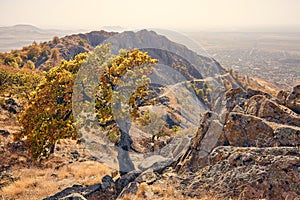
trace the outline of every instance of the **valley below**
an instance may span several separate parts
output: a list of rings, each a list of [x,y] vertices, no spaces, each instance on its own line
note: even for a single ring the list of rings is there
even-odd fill
[[[185,33],[199,43],[208,54],[215,58],[225,67],[239,71],[250,76],[259,78],[280,84],[285,87],[289,88],[299,83],[299,65],[300,47],[299,40],[300,36],[299,33],[290,33],[283,30],[276,32],[205,32]]]

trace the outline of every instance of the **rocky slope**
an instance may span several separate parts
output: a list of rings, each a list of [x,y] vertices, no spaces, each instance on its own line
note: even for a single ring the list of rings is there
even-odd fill
[[[200,122],[200,126],[189,147],[184,150],[184,154],[171,164],[159,169],[151,168],[145,171],[137,171],[131,172],[114,181],[108,176],[102,180],[102,184],[65,190],[48,199],[62,198],[66,196],[73,196],[75,192],[79,199],[100,199],[104,196],[109,199],[135,199],[163,199],[164,195],[157,191],[157,187],[170,186],[183,198],[193,198],[200,199],[209,196],[217,199],[298,199],[300,195],[299,191],[300,185],[300,130],[299,115],[280,103],[279,99],[266,93],[250,89],[244,90],[237,88],[226,91],[222,109],[223,113],[218,114],[213,111],[206,112]]]
[[[77,54],[84,52],[87,52],[92,50],[98,45],[110,37],[116,34],[118,34],[114,32],[97,31],[93,31],[88,33],[82,34],[75,34],[68,36],[63,37],[61,38],[56,42],[48,42],[48,44],[51,49],[56,48],[59,50],[61,58],[66,60],[70,60],[74,58]]]
[[[160,149],[160,156],[172,153],[171,160],[153,158],[148,164],[149,158],[142,161],[147,167],[137,167],[137,169],[115,180],[109,177],[104,178],[101,185],[83,186],[79,189],[70,188],[49,198],[50,199],[62,198],[78,193],[76,198],[99,199],[104,198],[117,199],[157,199],[166,197],[155,189],[163,185],[172,187],[181,198],[193,198],[200,199],[208,196],[217,199],[293,199],[299,198],[300,178],[299,174],[300,160],[299,142],[300,138],[300,117],[297,110],[299,106],[299,86],[294,87],[293,91],[281,91],[269,84],[223,68],[214,60],[210,58],[194,56],[186,51],[184,47],[177,48],[177,54],[173,54],[176,45],[169,43],[160,49],[155,48],[155,43],[149,42],[147,48],[154,58],[160,59],[160,63],[171,66],[175,69],[179,65],[185,62],[187,69],[180,72],[185,75],[183,80],[192,80],[197,83],[203,81],[212,85],[212,92],[206,100],[201,102],[206,105],[199,123],[198,131],[194,133],[186,133],[188,137],[175,137],[178,139],[171,139],[166,147]],[[134,47],[144,45],[133,33],[123,33],[122,38],[135,38],[129,46],[122,46],[126,44],[121,43],[122,48]],[[164,103],[174,111],[181,106],[171,101],[172,95],[164,93],[159,96],[169,100]],[[142,31],[138,34],[152,35],[148,38],[158,37],[155,33]],[[155,86],[162,90],[170,88],[162,85]],[[178,64],[178,55],[185,55]],[[178,93],[178,89],[170,87],[172,92]],[[203,63],[194,64],[195,59]],[[196,69],[201,74],[192,73]],[[166,43],[162,38],[161,43]],[[180,115],[182,121],[184,115]],[[116,40],[117,35],[112,38]]]
[[[200,127],[191,147],[184,158],[177,163],[176,169],[185,172],[195,172],[183,182],[189,188],[186,192],[187,195],[198,197],[206,193],[210,193],[222,198],[226,198],[233,197],[243,199],[292,199],[299,197],[300,179],[299,173],[300,159],[299,141],[300,141],[299,115],[288,108],[280,104],[278,99],[268,94],[261,94],[261,92],[249,89],[244,91],[239,88],[230,90],[225,93],[225,117],[221,116],[213,112],[208,112],[202,121]]]
[[[154,32],[144,30],[136,33],[128,32],[112,36],[107,39],[82,36],[91,43],[106,42],[112,42],[112,49],[116,51],[120,48],[139,48],[149,52],[152,57],[159,60],[158,66],[151,75],[151,83],[150,98],[155,99],[155,105],[141,105],[141,111],[151,110],[163,115],[168,127],[175,125],[180,130],[166,134],[165,129],[155,137],[137,124],[133,123],[130,132],[132,143],[129,153],[136,169],[120,177],[107,175],[95,184],[76,184],[50,196],[46,199],[177,199],[287,199],[295,199],[300,198],[300,146],[299,86],[294,87],[292,91],[281,91],[274,85],[223,68],[217,61],[212,58],[200,56],[189,50],[185,46],[174,43]],[[77,52],[70,52],[71,46],[65,56],[71,56]],[[157,128],[158,124],[148,127],[152,132]]]
[[[0,64],[7,65],[15,68],[19,68],[28,67],[28,62],[31,63],[29,68],[32,68],[31,64],[34,64],[34,68],[42,70],[48,70],[53,67],[58,65],[62,59],[67,60],[72,60],[77,54],[93,50],[96,46],[100,44],[108,38],[118,33],[113,32],[97,31],[93,31],[88,33],[82,34],[84,33],[70,35],[59,38],[56,36],[50,41],[37,43],[33,41],[32,45],[26,46],[19,50],[12,50],[11,52],[3,53],[0,52]]]
[[[156,172],[153,180],[153,176],[143,181],[146,182],[151,180],[151,187],[162,183],[168,185],[171,180],[176,179],[178,184],[173,185],[185,196],[199,198],[208,196],[213,196],[218,199],[296,199],[300,197],[299,189],[300,187],[300,154],[299,143],[300,139],[299,116],[288,107],[281,105],[278,99],[266,93],[261,94],[261,91],[256,91],[249,89],[244,91],[240,88],[228,90],[225,94],[223,113],[219,114],[212,111],[207,112],[201,120],[199,129],[190,146],[183,156],[172,165],[171,173],[167,170],[163,172]],[[128,185],[122,193],[138,193],[138,188],[132,191]],[[150,195],[145,197],[147,199],[160,198],[150,191]],[[137,178],[135,182],[138,186],[140,178]],[[139,176],[143,177],[148,171]]]

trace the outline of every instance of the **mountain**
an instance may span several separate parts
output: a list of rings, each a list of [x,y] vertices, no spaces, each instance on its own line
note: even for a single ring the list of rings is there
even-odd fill
[[[141,113],[153,112],[148,126],[143,127],[134,119],[130,120],[129,140],[121,140],[116,144],[106,144],[107,140],[100,131],[94,131],[95,127],[81,129],[83,145],[73,145],[64,140],[55,147],[54,154],[48,160],[39,162],[40,167],[30,163],[34,162],[26,154],[25,144],[21,141],[15,142],[10,141],[11,133],[20,129],[13,117],[23,109],[16,97],[3,97],[0,103],[1,124],[5,125],[0,131],[3,143],[0,150],[4,162],[0,169],[1,182],[0,186],[5,192],[4,199],[16,189],[13,183],[27,178],[13,172],[21,170],[19,166],[32,168],[50,184],[55,188],[39,197],[49,200],[56,199],[227,199],[295,199],[300,197],[300,182],[299,178],[300,156],[299,148],[300,144],[300,87],[296,86],[290,91],[283,90],[275,84],[241,74],[223,67],[214,58],[205,56],[152,31],[142,30],[137,32],[127,31],[120,33],[100,31],[55,38],[51,41],[33,45],[28,48],[50,48],[49,60],[55,48],[60,57],[71,61],[77,53],[93,50],[97,45],[110,42],[112,53],[117,53],[122,48],[130,49],[137,48],[148,53],[153,58],[158,59],[158,63],[149,76],[150,81],[149,85],[148,98],[152,103],[139,102],[139,109]],[[114,166],[117,162],[129,158],[135,169],[119,175]],[[25,186],[26,190],[45,190],[43,181],[36,179]],[[98,171],[90,172],[83,163],[97,166]],[[79,86],[88,89],[79,94],[87,94],[90,89],[83,80]],[[80,105],[73,104],[73,114],[84,109]],[[46,61],[40,63],[39,54],[35,63],[40,70]],[[21,56],[29,51],[24,48],[19,52]],[[131,82],[124,74],[123,83]],[[117,122],[120,109],[115,111]],[[165,123],[163,127],[158,119],[163,119]],[[92,121],[89,116],[85,116],[88,123]],[[116,86],[113,92],[120,92]],[[56,101],[63,101],[60,95]],[[75,168],[76,164],[85,170]],[[42,124],[49,123],[47,118]],[[101,173],[101,178],[97,177],[97,173]],[[122,120],[117,126],[122,126]],[[121,150],[123,156],[118,155]]]
[[[38,42],[50,40],[51,39],[55,36],[63,36],[72,33],[81,31],[79,30],[69,30],[47,29],[41,29],[31,25],[21,24],[18,25],[5,27],[0,27],[0,52],[7,52],[13,49],[17,49],[27,45],[30,45],[34,41]]]
[[[159,35],[153,31],[142,30],[137,32],[127,31],[122,33],[99,31],[94,31],[84,34],[75,34],[59,38],[54,38],[50,41],[32,45],[25,48],[24,47],[20,50],[15,50],[10,53],[0,53],[0,62],[7,65],[16,66],[22,68],[28,60],[33,61],[36,69],[42,69],[47,70],[57,64],[60,59],[70,60],[74,58],[77,54],[93,50],[98,45],[102,43],[112,43],[112,52],[116,54],[120,48],[137,48],[142,49],[149,48],[153,48],[165,50],[175,53],[179,53],[181,57],[185,58],[194,62],[204,62],[201,60],[210,59],[207,57],[203,56],[199,60],[197,54],[187,48],[187,47],[171,41],[166,37],[162,35]],[[30,26],[17,26],[12,29],[29,30],[33,32],[40,32],[40,29]],[[216,69],[212,69],[206,70],[208,74],[211,73],[215,70],[219,70],[218,66]],[[58,60],[52,60],[53,54],[57,54]],[[28,53],[33,52],[35,53],[29,58]],[[185,44],[191,44],[192,42],[186,40]],[[17,62],[17,57],[22,62]],[[203,70],[202,68],[202,73],[207,73]],[[183,41],[182,37],[179,41]]]
[[[122,32],[128,29],[120,26],[103,26],[99,28],[101,29],[99,30],[102,30],[110,32]]]
[[[112,35],[117,34],[113,32],[109,33],[104,31],[93,31],[85,34],[76,34],[65,36],[60,38],[52,35],[52,40],[47,42],[43,42],[39,43],[35,42],[28,46],[24,46],[21,50],[13,50],[8,53],[0,53],[0,64],[9,65],[13,67],[23,68],[29,60],[34,63],[34,69],[48,70],[53,67],[59,64],[61,59],[69,60],[73,59],[77,54],[90,51],[96,46]],[[40,29],[30,26],[22,26],[17,28],[23,30],[25,29],[29,29],[33,32],[39,32]],[[17,29],[14,26],[13,30]]]

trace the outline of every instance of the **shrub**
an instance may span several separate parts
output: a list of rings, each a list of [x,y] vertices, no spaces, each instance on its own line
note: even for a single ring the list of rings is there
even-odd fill
[[[15,140],[24,139],[34,159],[48,157],[53,150],[57,141],[67,138],[78,139],[79,137],[73,122],[72,97],[74,83],[81,65],[85,62],[93,62],[94,68],[101,68],[104,72],[99,79],[95,105],[99,122],[102,127],[107,127],[114,119],[111,108],[112,106],[112,93],[117,84],[121,83],[121,77],[128,73],[136,66],[153,65],[158,61],[151,59],[149,55],[138,50],[126,51],[121,51],[120,55],[111,57],[108,62],[102,63],[98,61],[109,55],[109,45],[103,45],[96,48],[94,52],[80,54],[76,56],[74,60],[70,61],[62,61],[60,66],[52,68],[45,74],[44,78],[39,85],[36,90],[32,93],[27,106],[20,117],[19,121],[23,128],[20,132],[15,134]],[[131,95],[130,100],[131,113],[136,113],[137,107],[136,101],[147,94],[146,84],[150,82],[143,75],[142,78],[136,78],[137,83],[144,80],[145,84],[138,83],[137,92]],[[108,136],[115,143],[118,139],[118,128],[115,126]],[[83,73],[83,79],[92,78],[97,72],[88,70]],[[143,67],[139,73],[130,73],[132,78],[147,73],[151,73]],[[86,105],[82,100],[81,109]]]
[[[77,135],[73,124],[71,97],[72,99],[72,89],[76,74],[81,64],[87,56],[87,54],[78,54],[73,61],[63,61],[59,67],[55,67],[45,74],[44,78],[38,86],[36,90],[32,92],[27,106],[21,115],[19,121],[23,128],[20,132],[15,134],[15,139],[19,139],[26,138],[26,143],[33,158],[43,157],[47,157],[53,148],[58,139],[69,138],[77,139]]]

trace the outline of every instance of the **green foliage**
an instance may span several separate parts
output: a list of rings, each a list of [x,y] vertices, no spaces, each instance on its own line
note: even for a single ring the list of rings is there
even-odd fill
[[[36,71],[21,69],[17,69],[6,66],[0,66],[0,95],[3,96],[7,95],[16,97],[22,100],[26,100],[29,99],[29,96],[32,91],[36,88],[40,81],[41,81],[42,77],[41,73]]]
[[[4,59],[4,64],[10,66],[14,68],[18,68],[17,62],[16,61],[13,57],[9,56]]]
[[[130,52],[122,53],[120,55],[113,58],[111,63],[107,66],[101,78],[99,85],[100,96],[97,96],[96,105],[97,110],[98,108],[99,119],[105,119],[99,123],[104,124],[111,119],[111,111],[107,108],[112,106],[111,105],[113,90],[117,85],[123,89],[132,85],[128,84],[135,84],[137,88],[134,94],[130,97],[130,101],[129,103],[132,108],[136,105],[136,100],[143,97],[147,95],[146,85],[148,83],[145,76],[140,77],[142,75],[151,73],[151,69],[150,69],[145,65],[150,65],[156,63],[156,60],[152,59],[147,53],[140,52],[140,51],[136,49]],[[130,80],[134,80],[135,83],[123,82],[121,78],[126,74],[126,81]],[[132,70],[138,66],[143,66],[142,71]]]
[[[44,58],[49,58],[49,57],[51,54],[51,50],[49,46],[44,46],[42,49],[40,57],[41,56]]]
[[[72,96],[72,89],[75,78],[79,68],[88,54],[78,54],[73,61],[63,61],[59,67],[55,67],[45,74],[44,78],[38,86],[36,90],[32,92],[27,106],[21,115],[19,121],[23,128],[19,133],[15,134],[15,139],[19,139],[26,138],[26,143],[29,148],[31,155],[35,158],[48,156],[51,149],[59,139],[68,138],[77,139],[77,134],[73,125],[72,106],[71,100]]]
[[[33,44],[29,46],[24,47],[20,50],[14,50],[8,53],[0,53],[0,64],[5,65],[12,66],[10,67],[17,68],[28,67],[28,63],[30,61],[34,63],[35,67],[39,67],[38,68],[46,63],[47,67],[43,67],[48,70],[53,67],[59,65],[60,61],[60,54],[57,48],[52,49],[50,48],[49,43],[42,43],[38,44],[34,41]],[[34,66],[30,64],[30,67]]]
[[[27,54],[28,61],[29,60],[30,60],[34,62],[36,62],[38,58],[39,54],[40,56],[41,51],[42,51],[40,46],[36,45],[32,45]]]
[[[79,123],[77,123],[79,129],[84,126],[94,126],[95,124],[100,125],[107,134],[108,138],[113,142],[115,142],[119,139],[120,133],[119,129],[116,125],[116,117],[120,120],[138,116],[138,103],[148,93],[147,85],[151,81],[145,76],[152,72],[151,67],[158,61],[154,59],[151,59],[149,55],[136,49],[129,51],[121,50],[117,56],[109,54],[109,45],[102,45],[95,48],[94,52],[91,52],[87,60],[88,66],[82,68],[80,73],[77,78],[77,85],[74,86],[77,91],[73,101],[80,102],[80,111],[75,108],[74,112],[82,118]],[[96,110],[96,119],[91,120],[93,121],[97,120],[99,122],[90,122],[89,114],[90,113],[94,113],[94,107]],[[95,77],[95,74],[101,74],[101,77]],[[90,124],[81,124],[81,122],[88,122]],[[129,91],[130,88],[134,88],[134,91]],[[95,99],[87,100],[92,98],[96,94]],[[115,108],[116,112],[112,113]]]
[[[165,128],[167,124],[160,114],[156,112],[153,112],[148,110],[144,113],[145,114],[138,119],[143,123],[141,123],[142,127],[140,127],[143,131],[149,133],[153,136],[158,136],[163,128],[164,126]]]
[[[79,38],[79,42],[77,43],[81,46],[85,46],[89,44],[88,43],[85,39],[81,38]]]
[[[22,58],[20,56],[19,52],[13,51],[12,53],[8,54],[5,55],[7,56],[3,56],[4,58],[2,62],[2,64],[10,66],[14,68],[19,68],[19,67],[22,63]]]
[[[181,127],[179,126],[175,126],[177,125],[173,126],[172,125],[171,129],[173,133],[176,133],[181,130]]]
[[[55,48],[51,50],[51,57],[50,55],[51,60],[49,60],[51,64],[51,66],[55,66],[59,64],[60,58],[60,54],[58,49],[56,48]]]
[[[109,129],[111,124],[116,120],[116,116],[120,120],[125,120],[130,117],[136,118],[139,117],[138,107],[140,103],[149,92],[147,86],[150,82],[150,79],[145,75],[152,73],[151,67],[158,61],[151,58],[146,52],[142,52],[136,49],[130,51],[120,51],[119,55],[111,58],[105,68],[104,72],[100,78],[100,81],[98,86],[99,90],[98,95],[96,97],[96,109],[99,122],[102,127]],[[116,139],[120,134],[118,130],[114,130],[115,135],[110,134],[110,138]],[[117,112],[117,116],[113,114],[113,107]],[[135,91],[131,91],[133,87]]]
[[[203,81],[196,81],[194,82],[195,81],[191,82],[191,85],[197,96],[203,100],[207,103],[209,104],[209,103],[211,99],[211,95],[213,90],[211,89],[215,86],[212,84],[210,84],[205,81],[201,82]]]
[[[58,61],[59,57],[59,50],[55,48],[53,50],[52,48],[51,55],[51,59],[55,60],[53,61]]]
[[[53,36],[52,43],[56,45],[57,44],[59,43],[59,39],[56,35],[54,38]]]
[[[23,68],[28,69],[33,69],[31,70],[35,69],[35,65],[34,62],[33,62],[30,60],[29,60],[24,64]]]
[[[198,89],[200,90],[196,90],[197,95],[201,98],[204,98],[204,93],[203,89]]]
[[[104,128],[110,127],[107,136],[113,143],[119,140],[119,129],[115,123],[109,123],[114,120],[111,108],[113,104],[112,97],[114,88],[119,84],[125,86],[121,79],[125,74],[131,74],[131,78],[138,75],[150,73],[147,67],[142,68],[136,73],[130,73],[134,67],[147,65],[148,66],[155,64],[158,60],[151,59],[149,55],[138,50],[126,51],[121,52],[119,56],[112,56],[107,63],[99,62],[99,60],[105,60],[109,54],[109,45],[103,45],[96,48],[94,52],[81,54],[77,55],[73,61],[62,61],[60,66],[50,69],[44,76],[44,78],[35,91],[32,93],[27,106],[21,115],[19,121],[23,128],[19,133],[15,134],[15,139],[25,139],[27,145],[33,158],[39,158],[48,157],[53,146],[61,139],[67,138],[78,139],[79,137],[73,119],[72,101],[73,87],[77,87],[74,83],[79,69],[83,63],[93,63],[95,71],[87,70],[80,73],[83,82],[89,78],[95,78],[97,75],[96,69],[101,70],[104,72],[95,86],[97,90],[96,101],[93,105],[96,109],[97,115],[100,125]],[[133,79],[137,85],[137,91],[130,98],[131,113],[136,113],[137,107],[137,100],[147,94],[147,90],[146,86],[149,82],[145,75],[140,78]],[[86,101],[82,101],[79,109],[84,109]],[[86,91],[87,95],[96,95],[90,91]]]

